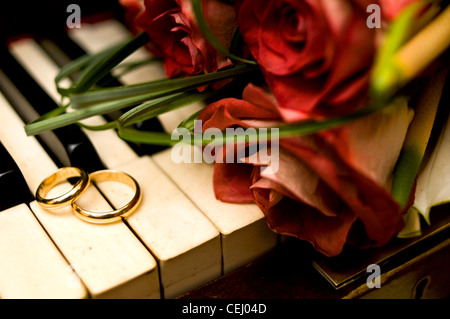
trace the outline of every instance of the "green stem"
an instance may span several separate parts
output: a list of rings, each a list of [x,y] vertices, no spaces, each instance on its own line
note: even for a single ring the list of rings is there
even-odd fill
[[[115,50],[105,57],[101,56],[99,59],[94,59],[93,63],[89,64],[80,76],[72,85],[70,89],[70,93],[77,93],[86,91],[98,82],[102,78],[127,57],[149,41],[147,34],[143,32]]]
[[[73,94],[70,96],[71,100],[71,104],[73,108],[80,108],[91,104],[123,98],[132,97],[138,95],[146,94],[151,92],[156,93],[161,92],[165,92],[166,95],[182,91],[186,91],[215,82],[221,80],[235,77],[256,71],[258,67],[243,65],[237,65],[230,68],[211,73],[192,76],[187,78],[164,79],[126,86],[110,88],[98,89],[79,94]]]

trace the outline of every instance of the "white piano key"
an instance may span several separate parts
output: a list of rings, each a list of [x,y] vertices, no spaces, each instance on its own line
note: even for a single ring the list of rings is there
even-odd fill
[[[167,177],[153,162],[150,157],[144,156],[141,158],[117,168],[136,178],[141,187],[143,194],[143,199],[138,209],[127,218],[128,223],[157,259],[159,264],[160,276],[165,298],[173,298],[221,276],[221,262],[220,239],[218,230]],[[101,182],[98,187],[115,207],[121,207],[133,196],[125,191],[109,193]]]
[[[11,53],[56,103],[60,102],[61,98],[56,88],[54,80],[59,71],[59,67],[53,62],[33,39],[29,38],[24,38],[11,43],[9,47]],[[111,130],[101,131],[95,131],[83,129],[83,130],[97,150],[100,157],[107,167],[113,167],[125,163],[137,158],[137,154],[132,150],[126,142],[119,138],[115,131]],[[100,125],[107,122],[100,116],[96,116],[80,121],[88,125]],[[67,80],[64,86],[68,86],[69,82]]]
[[[217,201],[214,196],[212,186],[212,167],[206,165],[192,164],[191,166],[174,164],[170,157],[170,152],[168,151],[154,157],[159,164],[180,187],[204,212],[220,230],[223,235],[222,246],[224,257],[224,271],[227,272],[254,259],[275,246],[277,238],[275,234],[268,229],[262,213],[256,205],[234,205]],[[130,33],[117,21],[112,20],[84,26],[79,29],[70,29],[69,34],[85,51],[93,53],[111,45],[122,42],[130,38]],[[165,74],[161,63],[146,65],[121,77],[121,81],[126,84],[132,84],[164,78]],[[204,105],[200,102],[165,114],[159,117],[166,131],[170,132],[177,127],[180,122],[188,116],[201,109]],[[151,54],[142,47],[126,60],[131,61],[139,61],[146,58],[151,58]],[[194,187],[191,183],[196,180]]]
[[[147,157],[144,161],[126,161],[131,164],[132,176],[138,179],[141,175],[151,178],[144,178],[142,187],[150,189],[144,196],[154,198],[153,202],[161,201],[159,207],[154,204],[143,210],[147,212],[147,223],[157,223],[154,227],[172,234],[169,244],[163,239],[167,238],[160,232],[145,233],[145,229],[149,227],[148,224],[133,224],[132,226],[159,260],[161,279],[166,299],[174,297],[220,276],[221,272],[221,261],[220,240],[218,231],[164,175],[159,172],[159,182],[155,183],[155,179],[148,175],[147,170],[153,172],[153,176],[158,176],[158,170]],[[164,216],[169,216],[175,214],[184,214],[184,220],[195,221],[196,227],[191,226],[186,229],[186,223],[182,224],[175,223],[170,219],[156,219],[155,209],[159,211],[164,211]],[[171,192],[174,198],[179,198],[175,205],[171,202],[159,199],[153,195],[166,191]],[[34,42],[26,52],[38,51]],[[121,165],[108,164],[107,167],[121,169]],[[102,191],[107,194],[109,187],[103,187]],[[103,152],[99,148],[98,153],[102,157]],[[110,197],[110,201],[114,202],[115,198]],[[42,80],[48,83],[50,78]],[[117,198],[121,197],[116,191]],[[194,228],[198,234],[192,232]],[[33,70],[33,65],[28,67]]]
[[[105,225],[100,225],[88,223],[77,218],[73,214],[70,206],[50,212],[40,207],[35,201],[30,204],[33,211],[62,251],[82,279],[93,298],[159,298],[159,282],[156,262],[149,252],[131,232],[123,222],[118,222]],[[85,193],[80,200],[80,205],[94,211],[104,211],[112,209],[96,198],[91,198],[91,193]]]
[[[88,53],[95,53],[103,49],[116,44],[122,43],[131,38],[130,32],[119,22],[115,20],[105,20],[107,21],[98,22],[94,24],[83,24],[81,28],[75,29],[70,29],[68,32],[69,36]],[[129,85],[166,78],[166,74],[163,66],[161,62],[156,61],[142,66],[121,76],[119,80],[126,85]],[[171,111],[160,115],[158,117],[165,131],[170,133],[186,118],[204,107],[203,103],[194,103],[180,109]],[[141,48],[127,58],[124,62],[140,61],[152,58],[152,54],[144,48]]]
[[[274,248],[277,242],[277,235],[269,229],[263,214],[256,204],[235,204],[222,202],[216,199],[213,190],[213,166],[205,163],[182,163],[178,164],[173,161],[171,157],[171,148],[154,155],[152,157],[157,164],[178,186],[214,224],[218,228],[222,235],[223,270],[226,273],[253,260]]]
[[[36,120],[39,116],[38,112],[34,109],[22,94],[18,88],[14,86],[14,85],[2,70],[0,70],[0,87],[3,91],[3,92],[7,93],[6,97],[15,102],[16,106],[21,108],[21,111],[18,112],[26,115],[25,120],[30,122]],[[58,138],[53,131],[48,131],[38,135],[45,143],[51,147],[52,151],[61,162],[64,165],[70,165],[70,160],[65,149],[64,150],[63,144],[59,142]]]
[[[82,283],[48,236],[26,204],[22,204],[0,212],[0,297],[4,299],[82,299],[89,297]]]
[[[32,202],[31,206],[38,219],[62,253],[78,273],[93,298],[115,297],[140,298],[159,298],[159,282],[156,261],[138,239],[123,222],[105,225],[95,225],[84,222],[76,218],[69,207],[52,211],[41,209],[37,202]],[[55,172],[57,168],[39,144],[35,138],[26,136],[24,129],[24,124],[4,98],[0,94],[0,139],[5,147],[14,159],[22,172],[33,194],[43,179]],[[81,197],[88,202],[85,206],[98,210],[109,210],[110,208],[106,201],[95,188],[91,188]]]
[[[150,158],[143,158],[115,168],[128,172],[140,181],[144,192],[143,204],[128,220],[131,226],[153,253],[159,261],[161,281],[166,298],[172,298],[220,276],[221,272],[221,251],[219,234],[217,230],[192,204],[153,163]],[[130,36],[127,30],[116,21],[108,21],[85,26],[79,29],[71,29],[68,34],[88,53],[94,53],[114,44],[126,41]],[[161,63],[153,63],[141,67],[120,77],[120,81],[127,85],[165,78],[165,73]],[[172,130],[188,115],[198,110],[198,105],[190,107],[189,113],[172,112],[165,114],[159,118],[166,130]],[[143,47],[125,61],[138,61],[152,57]],[[119,200],[118,196],[111,196],[109,201]]]
[[[25,125],[9,104],[2,94],[0,94],[0,108],[1,112],[0,121],[0,139],[5,147],[14,159],[21,171],[32,193],[35,194],[36,190],[43,179],[57,170],[57,167],[45,151],[34,137],[26,137],[24,126]]]

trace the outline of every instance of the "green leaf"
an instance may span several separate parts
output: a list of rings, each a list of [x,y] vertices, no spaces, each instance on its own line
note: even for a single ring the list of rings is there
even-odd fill
[[[394,57],[396,53],[407,40],[410,36],[410,32],[411,26],[414,22],[414,17],[421,7],[421,3],[417,2],[404,9],[397,18],[392,21],[387,32],[383,44],[377,53],[371,77],[370,89],[372,98],[377,103],[384,103],[398,88],[400,84],[399,71],[394,61]]]
[[[191,94],[189,93],[181,93],[146,102],[124,114],[117,122],[112,122],[106,125],[116,126],[120,137],[131,142],[161,145],[172,146],[179,142],[176,140],[172,140],[170,135],[166,133],[142,131],[128,127],[135,123],[149,118],[181,106],[208,97],[208,94],[202,93]],[[277,129],[276,133],[276,138],[299,136],[311,134],[341,126],[364,116],[366,116],[381,109],[383,107],[377,106],[364,109],[348,115],[325,120],[315,121],[305,121],[294,124],[284,126]],[[262,133],[257,130],[249,132],[237,133],[229,136],[223,131],[222,138],[213,140],[200,138],[201,144],[217,145],[218,146],[227,143],[233,143],[237,140],[255,138],[267,140],[272,138],[272,132],[269,128],[266,132]],[[180,128],[186,128],[192,131],[194,121],[197,117],[199,113],[195,113],[188,118],[179,125]],[[89,109],[89,114],[93,113],[97,106],[78,110],[74,112],[80,112],[81,115],[71,119],[72,122],[77,118],[87,117],[85,111]],[[388,106],[395,107],[403,99],[397,99]],[[190,135],[191,143],[195,142],[193,133]],[[102,129],[106,127],[94,127],[94,129]],[[72,115],[69,112],[67,116]],[[56,121],[57,118],[51,119]],[[61,119],[56,122],[60,123]]]
[[[175,145],[178,141],[172,140],[170,135],[166,133],[158,132],[152,132],[137,130],[132,128],[124,127],[119,127],[118,132],[119,137],[125,140],[136,143],[147,144],[160,145],[167,146],[171,146]]]
[[[308,135],[339,127],[380,110],[386,107],[395,107],[404,104],[404,98],[397,98],[392,103],[380,106],[372,106],[352,113],[347,115],[323,120],[313,120],[303,121],[293,124],[286,125],[278,127],[274,133],[276,138],[284,138],[302,136]],[[226,143],[232,143],[236,140],[247,140],[251,139],[264,140],[268,140],[273,138],[271,129],[269,127],[266,132],[261,133],[261,130],[245,131],[242,134],[237,132],[231,136],[227,136],[224,131],[222,135],[222,139],[217,138],[212,141],[204,139],[201,139],[203,145],[208,144],[211,146],[218,145],[222,145]],[[190,119],[186,121],[187,127],[193,128],[193,122],[195,119],[195,114]]]
[[[217,81],[238,76],[256,71],[258,67],[243,65],[237,65],[230,68],[211,73],[192,76],[185,78],[165,79],[136,84],[134,85],[110,88],[98,89],[79,94],[71,94],[71,98],[72,108],[79,108],[96,103],[107,101],[120,99],[144,94],[153,93],[157,96],[169,95],[178,92],[191,90]]]
[[[202,110],[200,110],[191,115],[182,121],[178,126],[178,128],[185,128],[190,131],[194,130],[194,124]]]
[[[142,66],[153,63],[161,62],[162,61],[158,58],[147,58],[149,59],[145,59],[137,61],[124,62],[118,65],[115,69],[115,70],[119,71],[120,69],[120,72],[114,73],[115,78],[119,78],[132,71]]]
[[[92,87],[115,67],[130,55],[149,41],[148,35],[144,32],[132,38],[132,39],[106,55],[99,55],[92,59],[78,79],[74,82],[70,88],[70,93],[77,93],[86,91]]]
[[[416,178],[420,165],[422,159],[421,152],[417,147],[411,146],[413,147],[404,147],[401,152],[395,169],[394,176],[394,181],[392,187],[391,193],[393,198],[402,206],[400,207],[405,207],[410,197],[410,194]]]
[[[52,130],[72,124],[84,119],[97,115],[101,115],[138,104],[148,100],[154,97],[154,94],[148,94],[128,98],[117,101],[106,102],[75,110],[72,112],[62,114],[55,117],[42,119],[42,118],[30,123],[25,126],[26,135],[36,135],[48,130]]]
[[[105,130],[116,129],[118,125],[117,121],[112,121],[104,124],[98,125],[92,126],[94,125],[89,125],[82,123],[78,122],[77,124],[82,127],[89,130],[96,131],[101,131]]]
[[[94,90],[78,96],[81,100],[81,105],[89,105],[82,108],[76,109],[72,112],[59,115],[53,118],[41,118],[25,126],[26,133],[29,135],[36,135],[48,130],[51,130],[75,123],[83,119],[96,115],[106,114],[110,112],[133,106],[154,99],[193,89],[210,83],[216,81],[252,72],[258,69],[254,66],[240,65],[228,69],[209,74],[194,76],[189,78],[175,79],[168,79],[156,81],[124,87]],[[72,108],[77,105],[72,99]],[[92,104],[95,102],[99,104]]]
[[[90,55],[84,55],[74,60],[62,67],[55,78],[55,84],[59,93],[64,96],[68,96],[70,92],[70,88],[64,88],[59,85],[62,80],[71,76],[76,73],[81,71],[91,64],[97,61],[104,59],[121,46],[119,45],[112,46],[98,52],[98,53]]]
[[[400,97],[394,100],[390,103],[388,103],[381,105],[373,105],[360,110],[354,112],[347,115],[330,118],[323,120],[311,120],[305,121],[295,124],[288,125],[284,127],[280,127],[279,134],[280,138],[286,137],[306,135],[312,134],[316,133],[320,131],[328,130],[342,126],[363,117],[371,114],[383,108],[388,107],[394,107],[397,105],[401,105],[403,98]]]
[[[118,120],[119,126],[124,127],[155,117],[159,115],[199,101],[203,101],[214,93],[208,92],[201,93],[195,92],[186,92],[184,93],[180,93],[145,102],[123,114]]]

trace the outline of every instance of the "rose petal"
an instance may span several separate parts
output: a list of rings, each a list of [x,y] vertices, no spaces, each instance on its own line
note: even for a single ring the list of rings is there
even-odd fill
[[[391,182],[394,167],[401,151],[408,127],[412,120],[414,112],[405,104],[379,112],[363,118],[350,124],[330,135],[330,142],[335,146],[341,157],[349,165],[374,181],[388,191],[390,191]],[[381,155],[384,160],[379,160]]]
[[[280,118],[273,100],[267,93],[251,84],[249,84],[245,89],[243,95],[245,97],[252,101],[259,101],[255,104],[251,103],[248,101],[232,98],[228,98],[212,103],[199,114],[198,119],[203,122],[203,130],[210,128],[217,128],[221,130],[236,125],[247,127],[251,124],[255,127],[266,127],[265,124],[270,123],[274,124],[275,122],[280,121]],[[247,122],[247,119],[251,119],[250,123]],[[261,126],[256,125],[260,121]]]
[[[222,148],[216,151],[217,156],[223,159],[220,161],[216,161],[214,168],[213,179],[214,190],[216,198],[225,202],[240,203],[246,203],[253,202],[254,200],[253,194],[250,188],[252,181],[251,177],[253,168],[252,165],[245,164],[236,160],[230,164],[225,161],[227,148]],[[236,149],[232,149],[233,152]]]
[[[131,31],[136,34],[137,33],[142,31],[142,30],[136,23],[136,19],[145,9],[144,2],[139,0],[119,0],[120,5],[125,9],[124,19]]]
[[[380,2],[380,6],[384,17],[389,20],[391,20],[395,18],[404,8],[411,4],[415,2],[418,2],[418,0],[377,0]]]
[[[367,27],[366,0],[305,0],[301,1],[285,0],[247,0],[238,2],[238,20],[242,34],[253,55],[262,69],[266,79],[278,102],[284,122],[293,122],[308,118],[316,118],[334,116],[348,113],[360,107],[365,98],[368,88],[369,78],[368,71],[372,65],[375,51],[376,31]],[[296,39],[295,30],[298,30],[298,43],[291,39]]]
[[[301,161],[285,150],[281,149],[279,152],[279,156],[277,165],[278,169],[274,172],[267,169],[261,172],[261,177],[272,182],[271,187],[284,195],[318,209],[322,213],[329,216],[336,216],[335,210],[339,202],[334,193],[325,185],[321,181],[318,175],[314,172]],[[255,159],[250,158],[248,163],[256,163]],[[252,189],[258,187],[257,184],[253,184]],[[253,165],[259,165],[257,163]]]
[[[206,40],[198,27],[192,9],[190,0],[144,0],[145,11],[141,13],[136,21],[138,27],[146,31],[149,36],[151,49],[163,59],[163,63],[168,77],[174,77],[214,72],[231,64],[230,60],[215,50]],[[207,22],[215,35],[227,49],[237,26],[234,7],[221,1],[215,0],[209,0],[204,7]]]
[[[350,212],[346,211],[339,212],[339,216],[333,217],[325,216],[313,208],[300,202],[285,197],[275,205],[271,206],[268,200],[269,192],[263,189],[256,189],[254,192],[256,202],[265,214],[268,223],[271,228],[278,233],[295,237],[310,242],[314,247],[317,250],[328,256],[333,256],[337,255],[341,252],[346,241],[350,229],[356,218]]]
[[[294,154],[306,162],[321,178],[345,203],[351,210],[364,224],[368,236],[379,244],[385,244],[399,231],[403,223],[402,214],[399,206],[385,189],[369,178],[348,166],[328,147],[316,140],[314,149],[304,149],[298,140],[290,139],[289,141],[281,140],[280,145],[288,149]]]

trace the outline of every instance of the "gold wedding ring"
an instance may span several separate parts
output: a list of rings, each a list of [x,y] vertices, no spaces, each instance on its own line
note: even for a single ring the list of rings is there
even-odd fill
[[[85,221],[93,223],[108,223],[116,221],[133,213],[139,204],[142,198],[142,194],[139,186],[136,180],[129,175],[121,171],[115,170],[101,170],[90,174],[90,178],[93,183],[105,181],[120,182],[125,184],[132,188],[135,192],[133,198],[127,203],[121,207],[112,211],[104,212],[91,212],[79,206],[76,201],[72,202],[72,207],[76,216]]]
[[[36,191],[36,199],[39,205],[45,208],[52,209],[60,208],[69,205],[79,197],[86,190],[89,185],[90,181],[89,175],[82,169],[74,167],[66,167],[60,169],[56,172],[43,180]],[[80,177],[69,191],[59,196],[51,198],[46,198],[49,191],[59,184],[73,177]]]

